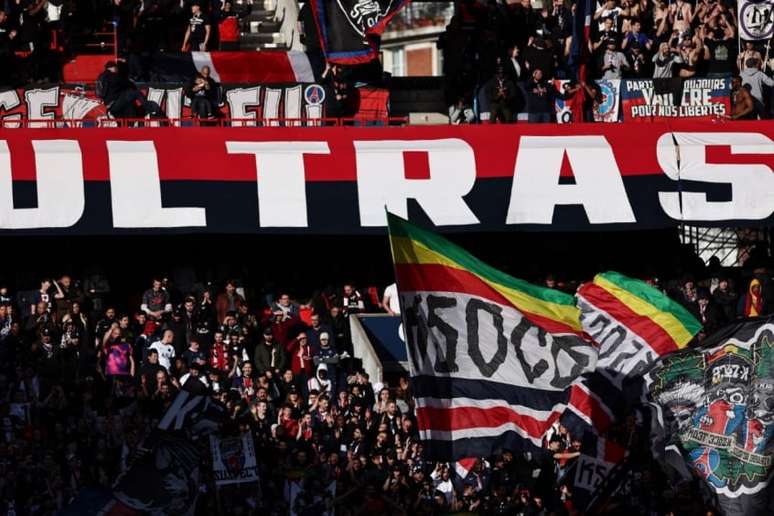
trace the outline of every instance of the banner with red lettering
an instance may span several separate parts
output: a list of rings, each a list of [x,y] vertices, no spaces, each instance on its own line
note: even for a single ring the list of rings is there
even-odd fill
[[[196,232],[220,233],[377,234],[386,231],[385,208],[421,225],[441,231],[482,231],[537,230],[541,231],[618,230],[672,227],[682,223],[715,226],[774,225],[774,127],[766,122],[705,123],[678,121],[668,124],[533,124],[470,126],[362,127],[197,127],[42,129],[12,129],[0,131],[0,233],[89,234]]]

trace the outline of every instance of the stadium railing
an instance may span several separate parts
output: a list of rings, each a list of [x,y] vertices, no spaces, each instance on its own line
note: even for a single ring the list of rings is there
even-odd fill
[[[188,118],[175,119],[161,118],[131,118],[117,119],[105,117],[93,119],[65,119],[61,118],[33,119],[10,118],[0,119],[0,129],[24,128],[33,129],[92,128],[157,128],[180,127],[249,127],[254,128],[277,127],[342,127],[347,126],[370,127],[403,126],[408,125],[408,117],[354,118],[326,118],[314,119],[292,118],[220,118],[210,119]]]

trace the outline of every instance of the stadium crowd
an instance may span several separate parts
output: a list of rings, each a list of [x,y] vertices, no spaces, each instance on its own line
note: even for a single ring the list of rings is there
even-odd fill
[[[338,515],[374,514],[576,514],[573,465],[581,452],[581,439],[557,424],[545,441],[543,454],[506,449],[494,456],[479,458],[462,472],[456,464],[427,462],[416,429],[410,383],[405,375],[394,376],[387,384],[376,383],[363,372],[352,348],[347,317],[363,312],[399,312],[394,285],[380,298],[372,287],[362,292],[351,285],[319,292],[299,303],[287,293],[249,298],[239,281],[226,280],[218,291],[211,283],[183,293],[165,278],[155,278],[136,304],[111,297],[109,285],[99,276],[74,279],[66,274],[54,280],[45,278],[34,291],[14,292],[6,282],[0,290],[0,515],[53,514],[86,488],[109,488],[186,382],[201,382],[200,388],[224,404],[228,415],[222,433],[252,435],[260,472],[260,490],[255,485],[227,486],[217,498],[210,467],[205,460],[196,514],[287,514],[285,487],[289,479],[302,481],[303,490],[292,507],[296,514],[320,514],[322,505],[334,505]],[[727,274],[714,262],[699,275],[660,284],[703,322],[707,333],[725,322],[774,312],[771,268],[761,265]],[[633,514],[708,514],[695,484],[675,483],[651,460],[647,444],[630,439],[627,445],[638,462],[616,500],[618,509]],[[548,275],[543,285],[572,292],[578,284]],[[326,495],[330,482],[336,481],[335,497]]]
[[[583,121],[593,121],[592,106],[604,99],[594,79],[623,79],[713,77],[738,75],[754,103],[754,113],[744,112],[746,118],[769,118],[770,112],[771,65],[767,42],[740,41],[737,36],[736,1],[708,0],[666,2],[647,0],[608,0],[593,2],[589,41],[582,41],[583,30],[573,26],[577,3],[558,0],[537,3],[526,0],[514,2],[489,2],[463,1],[438,43],[443,52],[447,102],[452,123],[473,123],[476,106],[486,104],[490,121],[513,122],[517,113],[527,112],[530,122],[549,122],[555,118],[554,100],[561,99],[572,105]],[[565,79],[571,81],[560,90],[554,87],[553,79]]]
[[[574,23],[578,3],[566,0],[540,1],[493,1],[465,0],[457,3],[456,13],[437,43],[442,52],[445,95],[452,123],[472,123],[478,119],[514,123],[517,113],[527,113],[530,122],[554,121],[557,98],[572,106],[577,121],[593,121],[592,108],[605,99],[594,79],[701,77],[739,76],[740,82],[732,94],[737,107],[732,118],[768,118],[771,113],[771,58],[767,41],[743,41],[738,38],[737,6],[734,0],[706,0],[667,2],[648,0],[609,0],[593,2],[589,41],[582,40],[583,29]],[[84,48],[82,44],[105,26],[116,28],[118,57],[128,64],[128,77],[148,81],[143,64],[151,53],[199,50],[238,50],[241,19],[251,11],[251,2],[132,0],[77,2],[61,0],[26,0],[0,3],[0,70],[0,83],[16,85],[27,82],[59,82],[63,57]],[[307,1],[299,13],[299,25],[317,80],[328,80],[336,88],[335,97],[340,100],[354,80],[382,81],[381,70],[374,70],[373,64],[346,68],[335,81],[323,75],[324,64],[313,19]],[[202,115],[207,118],[209,100],[198,100]],[[558,90],[552,79],[570,80]]]

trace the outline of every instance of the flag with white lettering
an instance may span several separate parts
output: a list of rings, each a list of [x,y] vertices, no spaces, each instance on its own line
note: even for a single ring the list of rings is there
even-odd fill
[[[379,39],[387,24],[411,0],[311,0],[312,12],[317,25],[322,49],[328,62],[342,64],[357,64],[369,62],[378,57]]]
[[[702,479],[717,495],[724,515],[769,515],[769,484],[774,451],[774,321],[772,317],[743,322],[723,328],[704,341],[702,348],[686,350],[663,357],[646,377],[649,398],[654,405],[663,435],[662,448],[678,450],[694,474]]]
[[[598,353],[595,371],[585,375],[572,386],[568,408],[562,416],[562,423],[574,435],[588,442],[586,434],[591,435],[593,446],[584,448],[584,452],[597,462],[586,461],[584,475],[576,476],[576,489],[586,489],[597,481],[602,470],[608,471],[623,460],[631,433],[626,424],[627,417],[634,416],[636,407],[641,404],[642,375],[652,368],[660,356],[685,348],[701,328],[701,324],[682,306],[651,285],[615,272],[606,272],[596,276],[593,281],[582,285],[577,294],[577,304],[580,310],[580,320],[584,331],[592,338]],[[587,473],[593,469],[595,482],[590,482]],[[607,468],[597,467],[605,463]]]
[[[738,0],[739,37],[744,40],[752,41],[769,40],[774,36],[774,0]]]
[[[158,425],[159,429],[168,431],[185,430],[195,435],[208,434],[217,431],[225,415],[225,409],[223,405],[209,396],[205,388],[198,379],[190,377],[165,413]]]
[[[208,396],[207,390],[198,379],[191,377],[184,385],[156,428],[142,442],[130,458],[127,470],[120,475],[113,488],[114,497],[129,508],[154,514],[174,514],[178,515],[193,514],[199,491],[199,468],[202,457],[195,439],[210,434],[218,429],[226,414],[224,406]]]
[[[677,119],[683,119],[713,121],[730,113],[731,105],[731,83],[729,77],[718,77],[714,78],[677,78],[633,79],[621,81],[621,107],[624,121],[665,121]]]
[[[538,287],[512,277],[487,265],[439,235],[415,226],[396,216],[388,214],[390,238],[408,350],[412,389],[415,398],[418,429],[427,455],[437,460],[454,461],[470,457],[488,456],[496,450],[541,447],[543,436],[565,408],[570,386],[578,376],[593,369],[596,352],[581,336],[579,313],[572,296],[550,289]]]

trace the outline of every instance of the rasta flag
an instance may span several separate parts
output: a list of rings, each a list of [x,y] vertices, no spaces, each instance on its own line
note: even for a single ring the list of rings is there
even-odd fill
[[[611,369],[626,376],[639,375],[648,369],[662,355],[684,348],[701,329],[701,325],[683,306],[669,298],[658,289],[646,283],[615,272],[608,272],[597,275],[592,283],[584,284],[578,291],[578,305],[581,311],[581,321],[584,330],[599,346],[599,361],[596,369]]]
[[[701,324],[682,306],[651,285],[615,272],[606,272],[596,276],[592,282],[582,285],[577,294],[577,303],[580,310],[580,322],[585,333],[592,338],[598,353],[595,371],[584,375],[572,385],[569,403],[561,421],[573,435],[584,440],[582,463],[589,467],[579,467],[575,479],[576,494],[575,501],[579,508],[592,499],[583,491],[590,491],[598,482],[599,472],[604,470],[606,476],[615,465],[623,461],[635,432],[639,434],[649,431],[650,410],[646,410],[641,399],[643,388],[642,375],[651,369],[661,356],[685,348],[701,328]],[[634,431],[627,428],[627,419],[641,422]],[[591,465],[604,465],[603,470],[598,467]],[[593,446],[584,446],[589,441]]]
[[[606,272],[596,276],[592,282],[583,284],[576,295],[582,329],[593,341],[598,353],[595,372],[574,383],[567,418],[578,418],[581,424],[592,425],[598,435],[602,435],[614,421],[614,414],[622,414],[622,410],[639,399],[642,386],[636,383],[656,362],[660,356],[685,348],[701,328],[701,324],[682,306],[651,285],[615,272]],[[569,420],[565,426],[578,429]]]
[[[435,460],[455,461],[465,458],[487,456],[499,450],[541,446],[543,436],[564,410],[572,382],[585,372],[593,370],[596,352],[581,336],[579,313],[572,296],[553,290],[539,287],[517,279],[487,265],[442,237],[413,225],[394,215],[388,214],[390,237],[408,349],[412,388],[416,399],[418,429],[428,455]]]
[[[749,515],[768,514],[768,490],[774,447],[774,318],[747,321],[726,327],[705,340],[701,349],[689,349],[663,357],[647,377],[649,399],[655,405],[663,435],[663,450],[679,452],[694,474],[704,480],[716,496],[725,515]]]

